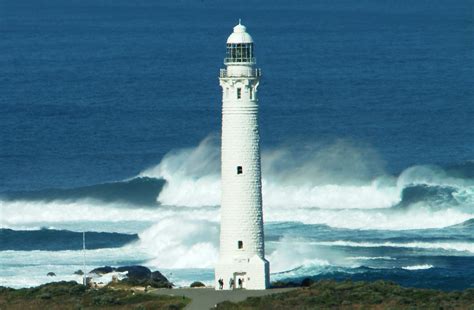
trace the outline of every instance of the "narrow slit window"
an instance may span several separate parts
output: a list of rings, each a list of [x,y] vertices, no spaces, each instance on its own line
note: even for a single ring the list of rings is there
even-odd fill
[[[243,249],[243,241],[238,241],[238,249]]]
[[[241,88],[237,88],[237,99],[241,99]]]
[[[250,99],[253,99],[253,90],[251,87],[249,90],[249,95]]]
[[[242,174],[243,173],[243,169],[242,166],[237,166],[237,174]]]

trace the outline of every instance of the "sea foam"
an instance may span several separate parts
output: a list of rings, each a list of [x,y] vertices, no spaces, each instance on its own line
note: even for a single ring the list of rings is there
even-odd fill
[[[425,264],[421,265],[417,265],[407,266],[402,267],[402,269],[409,270],[425,270],[430,269],[434,267],[433,265]]]

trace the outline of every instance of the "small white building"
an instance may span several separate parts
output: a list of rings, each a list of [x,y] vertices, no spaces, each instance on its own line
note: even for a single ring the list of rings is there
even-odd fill
[[[260,69],[255,67],[254,46],[253,39],[246,31],[246,27],[239,23],[227,40],[227,54],[224,62],[226,69],[220,69],[220,85],[223,91],[221,165],[222,190],[221,213],[220,248],[219,260],[215,268],[215,281],[216,289],[231,289],[235,288],[254,289],[265,289],[269,287],[269,263],[264,256],[264,238],[262,204],[261,175],[261,166],[258,123],[258,107],[257,90],[261,73]]]

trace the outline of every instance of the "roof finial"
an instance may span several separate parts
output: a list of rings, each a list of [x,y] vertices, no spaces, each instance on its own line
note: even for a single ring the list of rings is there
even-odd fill
[[[239,17],[239,25],[241,25],[241,19]]]

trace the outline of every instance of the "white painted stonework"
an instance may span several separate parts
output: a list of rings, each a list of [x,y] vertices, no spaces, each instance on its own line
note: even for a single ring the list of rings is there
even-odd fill
[[[269,264],[264,255],[264,242],[261,181],[261,165],[259,144],[257,88],[259,84],[260,70],[255,68],[255,60],[253,56],[253,40],[247,32],[245,27],[239,23],[234,29],[227,42],[228,56],[225,60],[227,68],[220,71],[220,85],[223,91],[221,168],[222,178],[220,249],[219,260],[215,268],[215,283],[216,289],[220,289],[219,279],[222,279],[224,289],[240,288],[239,282],[244,289],[265,289],[269,287]],[[233,280],[234,286],[230,285]]]

